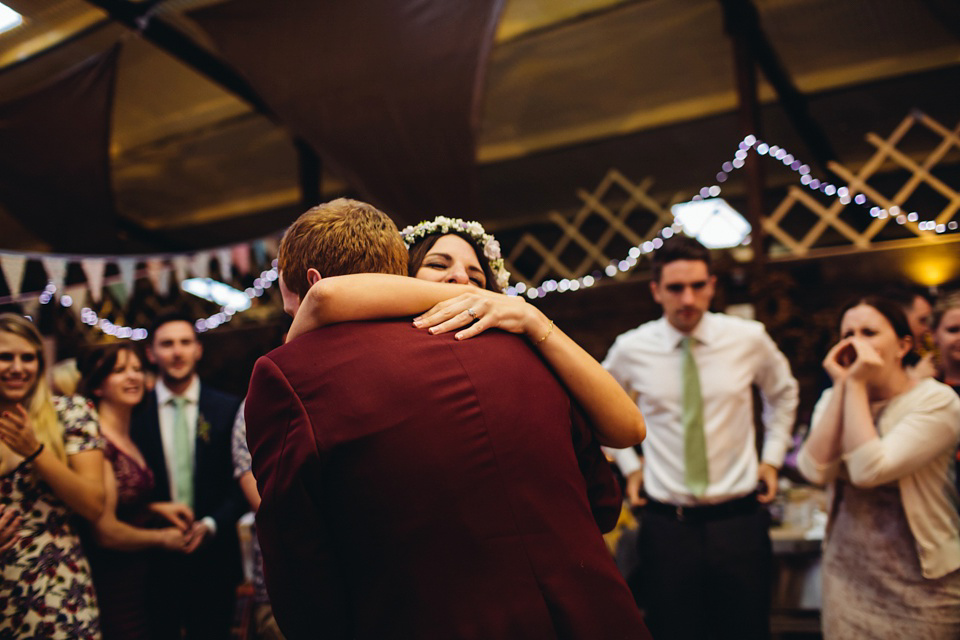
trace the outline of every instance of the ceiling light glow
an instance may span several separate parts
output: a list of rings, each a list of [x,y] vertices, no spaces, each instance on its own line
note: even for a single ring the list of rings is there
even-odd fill
[[[726,248],[740,245],[751,230],[750,224],[722,198],[711,198],[703,200],[677,204],[671,208],[673,215],[683,226],[684,232],[689,236],[697,238],[707,248]]]
[[[0,2],[0,33],[13,29],[23,23],[23,17],[17,12]]]

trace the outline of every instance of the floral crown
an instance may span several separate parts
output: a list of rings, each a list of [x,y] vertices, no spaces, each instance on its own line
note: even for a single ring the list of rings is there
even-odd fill
[[[490,234],[486,233],[483,227],[479,222],[441,216],[437,217],[430,221],[424,221],[414,226],[408,226],[399,232],[408,248],[427,235],[457,233],[469,236],[482,251],[483,255],[488,261],[490,268],[496,279],[497,285],[501,290],[505,290],[509,283],[510,272],[506,270],[501,253],[499,242]]]

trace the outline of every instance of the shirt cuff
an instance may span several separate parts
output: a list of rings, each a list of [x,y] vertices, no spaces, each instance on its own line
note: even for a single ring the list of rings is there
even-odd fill
[[[785,459],[790,443],[768,437],[768,440],[764,444],[760,461],[764,463],[768,464],[777,468],[781,468]]]
[[[199,521],[206,526],[210,531],[210,536],[213,537],[217,534],[217,526],[215,521],[211,516],[206,516]]]
[[[620,471],[624,476],[628,476],[633,473],[642,469],[642,464],[639,457],[633,448],[618,449],[608,448],[604,448],[614,459]]]
[[[852,483],[859,486],[875,486],[881,478],[883,469],[883,446],[879,438],[875,438],[864,443],[843,457]]]
[[[809,481],[815,484],[822,485],[830,481],[835,477],[840,464],[840,459],[825,463],[820,463],[814,460],[807,452],[805,447],[800,450],[797,459],[797,466],[803,476]]]

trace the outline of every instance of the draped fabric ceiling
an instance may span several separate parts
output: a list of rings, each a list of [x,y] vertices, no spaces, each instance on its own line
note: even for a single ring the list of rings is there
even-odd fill
[[[739,139],[731,46],[718,0],[422,0],[349,2],[218,0],[4,0],[26,17],[25,25],[0,36],[0,249],[89,253],[175,251],[224,245],[281,229],[303,210],[303,192],[319,180],[321,198],[345,194],[372,200],[403,224],[439,213],[479,218],[495,229],[544,216],[551,209],[576,209],[575,189],[590,188],[612,165],[638,178],[653,175],[665,190],[694,190],[708,182]],[[960,120],[960,8],[950,0],[752,0],[775,55],[841,160],[854,166],[872,151],[863,139],[867,131],[889,132],[912,107],[925,110],[951,128]],[[764,136],[809,156],[811,146],[786,116],[769,84],[760,82]],[[256,98],[254,106],[195,69],[190,47],[238,77]],[[159,26],[189,45],[186,50],[152,38]],[[139,35],[120,19],[140,12]],[[770,182],[788,179],[771,172]]]

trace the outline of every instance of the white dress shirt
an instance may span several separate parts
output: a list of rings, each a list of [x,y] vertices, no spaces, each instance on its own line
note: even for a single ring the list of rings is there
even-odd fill
[[[661,502],[683,505],[718,503],[746,495],[756,489],[758,475],[752,385],[759,387],[763,403],[762,418],[766,434],[760,460],[779,468],[790,446],[798,399],[798,385],[791,373],[789,364],[761,323],[723,314],[706,313],[691,334],[695,339],[692,349],[699,371],[710,482],[703,497],[696,499],[684,482],[684,436],[682,424],[682,339],[685,335],[677,330],[664,318],[649,322],[619,336],[602,364],[626,390],[638,394],[637,401],[646,421],[647,436],[644,442],[644,486],[648,497]],[[639,458],[632,448],[612,451],[622,472],[628,474],[640,468]]]
[[[173,402],[175,395],[164,383],[162,378],[158,378],[155,388],[158,406],[160,432],[171,499],[175,501],[177,497],[175,475],[177,468],[176,462],[178,454],[176,450],[174,430],[176,408]],[[182,395],[186,400],[185,408],[188,430],[189,459],[193,462],[195,475],[195,457],[196,433],[199,414],[200,382],[199,377],[194,375],[189,385]],[[216,524],[212,517],[205,517],[200,521],[207,525],[212,534],[216,534]]]

